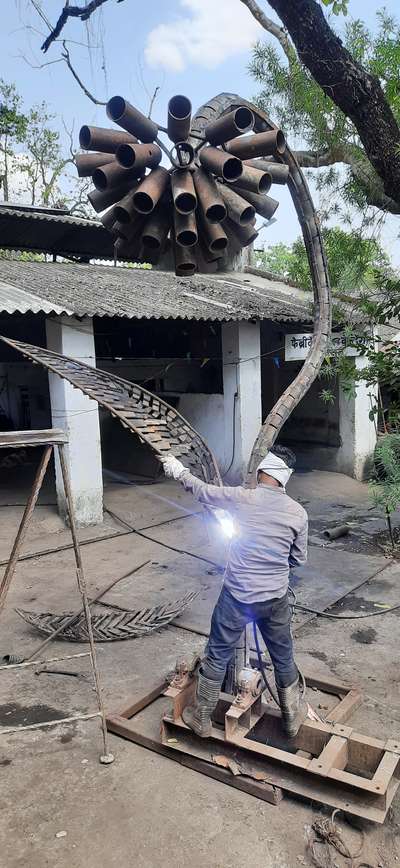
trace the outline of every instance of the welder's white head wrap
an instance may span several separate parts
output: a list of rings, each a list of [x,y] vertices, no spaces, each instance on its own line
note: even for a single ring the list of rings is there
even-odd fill
[[[293,469],[288,467],[281,457],[269,452],[267,454],[257,467],[257,474],[261,471],[275,479],[285,488],[293,472]]]

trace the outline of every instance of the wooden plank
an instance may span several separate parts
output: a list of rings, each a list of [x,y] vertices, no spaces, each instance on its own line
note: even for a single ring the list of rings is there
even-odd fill
[[[46,445],[55,445],[68,443],[68,436],[62,429],[43,429],[41,430],[13,431],[9,432],[2,432],[0,435],[0,448],[16,448],[37,446]]]

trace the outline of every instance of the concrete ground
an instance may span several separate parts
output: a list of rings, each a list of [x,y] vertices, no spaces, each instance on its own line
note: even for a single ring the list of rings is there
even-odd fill
[[[115,761],[110,767],[98,763],[101,744],[97,720],[0,736],[0,764],[1,868],[129,868],[157,868],[162,865],[196,868],[292,868],[313,864],[304,842],[307,829],[324,808],[286,796],[279,806],[272,806],[115,736],[109,738]],[[168,550],[158,543],[128,533],[84,546],[82,550],[90,595],[135,565],[149,558],[148,567],[117,585],[106,599],[126,607],[136,608],[182,597],[188,590],[199,590],[199,597],[175,625],[142,639],[97,645],[106,706],[110,711],[149,691],[174,666],[177,656],[202,648],[212,607],[221,586],[221,575],[213,564]],[[399,565],[385,558],[375,539],[384,524],[371,507],[366,487],[340,475],[316,472],[294,476],[290,492],[305,504],[311,518],[309,566],[297,571],[292,580],[299,602],[341,614],[358,616],[400,602]],[[299,664],[306,672],[361,685],[365,701],[352,720],[358,731],[382,738],[400,736],[400,704],[398,654],[398,611],[361,621],[314,619],[303,613],[296,615],[294,631]],[[105,505],[138,529],[160,541],[223,564],[227,550],[217,531],[209,530],[192,499],[176,485],[166,481],[144,486],[108,484],[105,491]],[[0,655],[11,653],[29,656],[41,639],[16,613],[13,607],[56,612],[78,608],[72,551],[64,550],[20,562],[1,621]],[[59,665],[84,677],[35,674],[35,668],[0,672],[0,728],[96,710],[87,661],[78,659]],[[400,797],[396,798],[384,827],[363,823],[364,846],[355,866],[368,865],[392,868],[400,861]],[[69,535],[54,511],[52,486],[46,486],[23,552],[38,553],[68,544]],[[6,559],[21,515],[24,485],[0,488],[0,560]],[[79,531],[82,540],[96,539],[125,529],[106,512],[103,526]],[[323,528],[345,521],[351,523],[352,535],[326,545]],[[356,853],[363,834],[339,815],[338,821],[349,849]],[[46,651],[47,658],[84,651],[87,646],[55,641]],[[350,861],[332,850],[333,865],[348,866]]]

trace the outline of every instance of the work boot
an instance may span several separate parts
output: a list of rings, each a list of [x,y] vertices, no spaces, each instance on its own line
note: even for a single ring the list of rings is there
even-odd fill
[[[284,731],[288,738],[292,739],[297,735],[301,725],[307,717],[308,709],[308,705],[300,688],[299,675],[291,685],[284,687],[277,686],[278,695],[281,709],[282,723]]]
[[[197,676],[196,692],[194,705],[186,706],[182,713],[182,717],[187,726],[195,732],[199,736],[205,738],[211,736],[212,727],[211,716],[217,705],[221,686],[219,682],[207,678],[199,672]]]

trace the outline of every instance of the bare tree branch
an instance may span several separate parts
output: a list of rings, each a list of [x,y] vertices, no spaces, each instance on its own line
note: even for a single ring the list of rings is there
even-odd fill
[[[108,0],[91,0],[84,6],[71,6],[66,2],[60,14],[56,24],[47,37],[41,47],[42,51],[46,53],[53,42],[58,38],[69,18],[80,18],[83,22],[88,20],[92,14]],[[33,0],[31,1],[38,12],[37,6]],[[123,0],[117,0],[118,3]]]
[[[156,86],[153,94],[150,100],[148,116],[148,118],[151,118],[152,110],[159,91],[160,90],[160,86]]]
[[[264,13],[256,1],[257,0],[240,0],[249,10],[253,16],[263,28],[278,40],[289,61],[295,52],[294,47],[289,38],[286,30],[277,24]]]
[[[106,105],[106,101],[102,101],[96,98],[88,89],[81,79],[72,65],[69,52],[66,46],[65,40],[63,42],[63,51],[61,56],[76,81],[87,97],[96,105]]]
[[[400,214],[400,204],[392,198],[386,195],[382,181],[366,158],[361,154],[356,154],[353,148],[342,145],[321,152],[309,150],[301,150],[293,152],[300,166],[307,169],[318,169],[342,163],[350,167],[352,173],[362,186],[367,204],[378,208],[382,211],[396,215]]]

